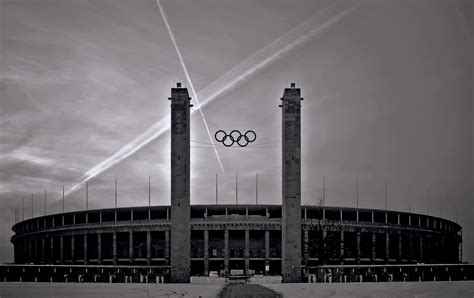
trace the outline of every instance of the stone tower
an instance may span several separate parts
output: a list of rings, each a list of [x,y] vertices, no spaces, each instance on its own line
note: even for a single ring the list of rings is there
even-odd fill
[[[281,107],[282,109],[282,282],[301,282],[301,99],[301,90],[292,83],[290,88],[285,88],[283,95]]]
[[[171,89],[171,122],[171,224],[170,243],[171,283],[189,283],[190,279],[190,107],[191,107],[189,94],[186,88],[181,88],[181,83],[177,83],[177,87]]]

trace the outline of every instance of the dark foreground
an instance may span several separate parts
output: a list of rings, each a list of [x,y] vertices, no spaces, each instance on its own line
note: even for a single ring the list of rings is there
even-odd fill
[[[230,284],[225,286],[219,294],[218,298],[263,298],[280,297],[284,297],[274,291],[264,287],[260,285],[252,284]]]

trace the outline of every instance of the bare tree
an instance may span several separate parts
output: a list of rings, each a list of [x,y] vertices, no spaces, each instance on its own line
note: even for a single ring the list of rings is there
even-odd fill
[[[308,234],[308,237],[303,237],[302,243],[303,245],[303,255],[311,257],[317,256],[319,260],[318,264],[326,264],[332,261],[340,262],[342,257],[340,252],[341,242],[340,236],[334,237],[334,232],[339,232],[339,229],[329,221],[322,218],[307,218],[303,226],[303,232]],[[322,214],[323,209],[322,202],[322,196],[318,198],[319,204],[316,208],[316,213]],[[316,207],[305,204],[306,209],[313,209]]]

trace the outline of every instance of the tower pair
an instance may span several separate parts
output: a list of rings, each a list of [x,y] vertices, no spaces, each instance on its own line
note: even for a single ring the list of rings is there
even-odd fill
[[[178,83],[176,87],[171,89],[171,146],[171,223],[170,248],[171,282],[178,283],[188,283],[190,279],[190,106],[190,98],[187,90]],[[301,282],[301,276],[301,99],[301,91],[292,83],[290,88],[285,88],[281,103],[282,113],[282,211],[282,274],[283,282]]]

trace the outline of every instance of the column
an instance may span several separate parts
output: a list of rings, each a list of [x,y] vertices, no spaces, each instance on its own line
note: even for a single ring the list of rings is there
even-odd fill
[[[341,264],[344,264],[344,231],[341,231],[340,234],[341,241],[340,242],[340,254]]]
[[[97,236],[98,245],[97,248],[98,264],[101,264],[102,262],[102,257],[101,253],[102,249],[101,250],[102,245],[101,238],[101,233],[98,233]]]
[[[41,263],[46,263],[46,258],[45,249],[46,245],[45,243],[46,241],[44,237],[42,237],[41,240],[42,252],[42,256],[38,256],[38,260],[41,259]],[[38,252],[35,253],[38,255]]]
[[[84,264],[87,264],[88,258],[87,242],[87,234],[84,234]]]
[[[266,268],[268,268],[270,264],[270,232],[269,230],[265,230],[265,264]],[[265,272],[266,274],[268,273],[266,272]]]
[[[147,239],[146,238],[147,252],[147,265],[150,265],[151,263],[151,232],[148,230],[146,235]]]
[[[402,257],[402,237],[399,231],[398,236],[398,243],[399,241],[398,250],[398,260],[401,261]]]
[[[325,265],[326,265],[327,261],[329,258],[329,253],[326,251],[327,247],[327,231],[325,230],[322,231],[323,247],[323,255],[318,257],[320,258],[320,263],[322,260],[322,264]]]
[[[414,257],[413,254],[413,233],[410,233],[409,236],[409,250],[410,250],[408,258],[410,263],[413,262]]]
[[[54,254],[54,250],[53,237],[50,237],[50,263],[53,263],[54,259],[55,261]]]
[[[361,242],[361,236],[360,232],[358,232],[356,233],[357,241],[356,239],[357,243],[357,253],[356,258],[357,264],[360,264],[361,248],[360,250]]]
[[[39,243],[38,245],[38,241],[41,241],[37,239],[33,240],[36,241],[33,243],[35,243],[33,247],[34,248],[33,253],[33,258],[32,258],[34,263],[39,263],[38,249]]]
[[[31,259],[31,246],[32,248],[31,240],[24,240],[23,243],[24,255],[23,262],[25,262],[26,260],[27,263],[32,262]]]
[[[423,251],[423,237],[420,233],[420,242],[419,244],[420,248],[420,252],[419,261],[420,263],[423,262],[424,258]]]
[[[245,264],[245,272],[247,273],[249,269],[249,234],[249,230],[247,227],[245,230],[245,246],[244,250]]]
[[[167,230],[165,232],[165,252],[166,264],[170,265],[170,232],[171,231]]]
[[[75,235],[71,235],[71,258],[73,265],[75,262]]]
[[[388,262],[390,258],[389,249],[390,251],[390,242],[389,233],[387,232],[385,233],[386,237],[386,248],[385,246],[386,252],[386,261],[388,264]]]
[[[113,251],[112,250],[113,258],[113,264],[116,265],[117,265],[117,236],[115,231],[113,231],[112,245]]]
[[[24,263],[29,261],[28,257],[29,255],[29,249],[28,251],[29,245],[29,241],[25,240],[23,240],[22,243],[23,255],[22,262]]]
[[[439,257],[438,262],[441,263],[445,262],[447,261],[445,257],[446,257],[445,251],[444,240],[444,236],[445,235],[441,234],[440,241],[440,247],[441,255]]]
[[[372,263],[375,263],[376,255],[376,233],[373,232],[372,235],[372,255],[371,260],[372,258]]]
[[[134,249],[133,242],[133,233],[131,230],[129,233],[129,259],[130,263],[133,263],[133,247]]]
[[[38,241],[37,239],[30,239],[29,242],[30,243],[29,250],[29,256],[30,254],[29,262],[36,263],[34,264],[38,263],[37,253]]]
[[[26,259],[25,257],[26,263],[30,263],[31,262],[36,263],[35,259],[34,261],[33,258],[33,250],[35,246],[35,240],[29,239],[27,240],[25,240],[25,251]]]
[[[64,264],[64,237],[62,236],[60,236],[60,263],[63,264]]]
[[[25,248],[26,250],[25,244],[23,240],[19,240],[18,242],[20,246],[19,247],[19,259],[18,259],[20,264],[25,262],[26,254]]]
[[[36,252],[37,241],[36,239],[34,240],[29,240],[28,242],[29,250],[29,254],[28,252],[29,257],[28,262],[33,262],[33,259],[32,261],[34,254],[33,255],[33,250],[34,248]],[[36,263],[36,260],[34,260],[34,263]],[[34,246],[32,242],[34,241]]]
[[[228,273],[229,271],[229,230],[226,229],[224,232],[224,238],[225,262],[225,272]]]
[[[209,275],[209,230],[205,229],[204,232],[204,275],[207,276]]]

